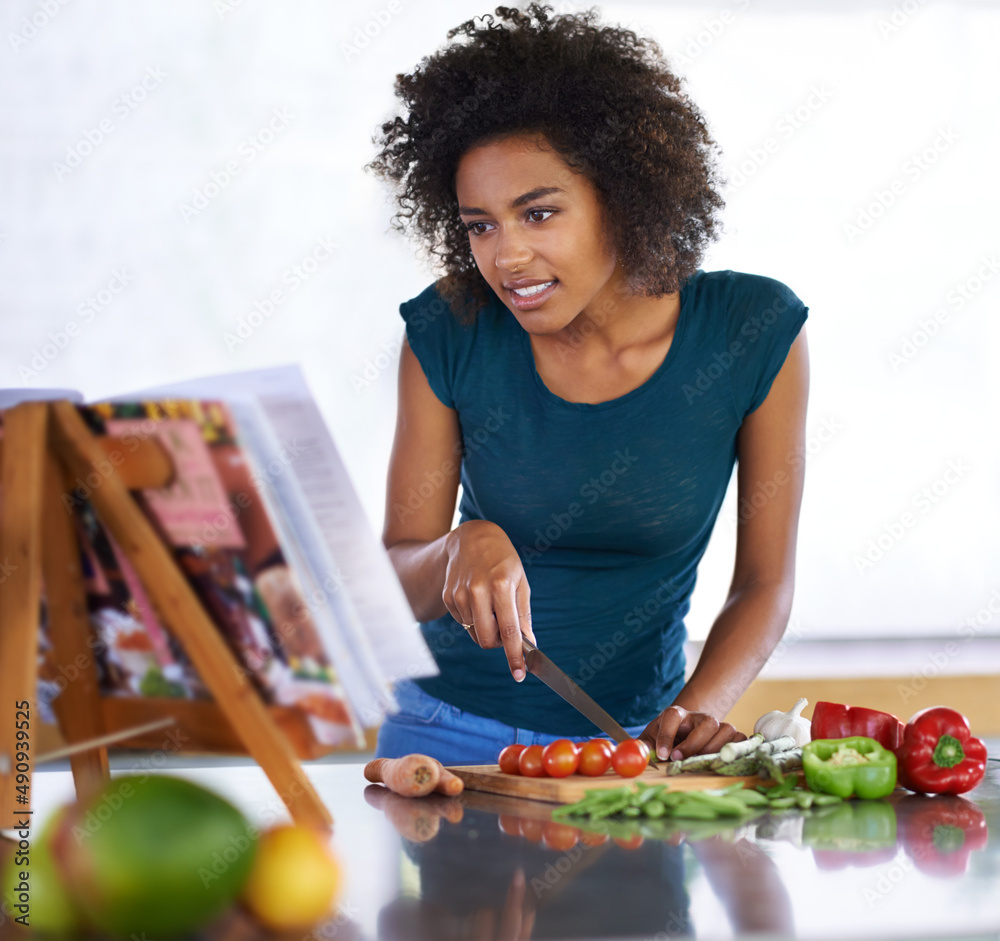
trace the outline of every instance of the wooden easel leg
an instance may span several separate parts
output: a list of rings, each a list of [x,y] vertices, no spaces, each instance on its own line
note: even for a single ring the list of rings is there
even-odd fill
[[[38,628],[41,588],[42,488],[48,404],[29,401],[4,412],[4,450],[0,480],[2,511],[0,522],[0,730],[0,827],[12,828],[31,818],[17,812],[30,810],[30,761],[19,761],[19,756],[31,756],[32,730],[40,721],[35,704],[37,684]]]
[[[223,640],[172,557],[115,472],[111,472],[93,490],[89,498],[101,520],[131,562],[159,615],[179,640],[249,754],[258,762],[297,822],[329,829],[332,819],[261,698]],[[99,466],[106,463],[105,454],[73,405],[66,401],[52,404],[51,441],[59,457],[72,475],[85,479]]]
[[[53,662],[59,669],[59,684],[62,688],[53,705],[63,734],[70,745],[104,734],[94,646],[87,611],[77,531],[71,505],[64,502],[64,496],[68,491],[61,466],[52,454],[46,454],[43,544],[43,575],[48,613],[48,629],[53,651]],[[99,748],[73,755],[70,759],[78,799],[84,800],[96,792],[110,778],[107,749]]]

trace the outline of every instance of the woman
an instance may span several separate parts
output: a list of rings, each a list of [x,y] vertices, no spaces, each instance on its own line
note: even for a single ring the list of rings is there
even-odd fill
[[[397,186],[397,227],[409,231],[440,264],[445,275],[401,308],[407,339],[401,355],[397,427],[389,474],[384,543],[441,671],[440,676],[397,684],[401,712],[388,718],[379,735],[379,754],[428,753],[452,763],[492,762],[503,745],[591,737],[594,727],[525,671],[520,637],[530,638],[627,728],[672,760],[711,751],[745,736],[723,720],[783,634],[791,606],[808,378],[803,303],[783,284],[761,276],[697,269],[721,205],[707,125],[652,41],[597,24],[594,12],[558,17],[535,3],[524,12],[504,8],[449,32],[460,38],[396,81],[405,112],[383,125],[374,171]],[[741,513],[732,586],[692,676],[684,682],[684,622],[695,577],[737,457]],[[461,482],[460,525],[452,525]]]

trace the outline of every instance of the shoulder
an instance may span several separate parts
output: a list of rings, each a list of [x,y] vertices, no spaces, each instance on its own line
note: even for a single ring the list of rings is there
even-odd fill
[[[790,308],[796,308],[804,306],[795,293],[784,283],[776,279],[762,275],[730,270],[706,271],[698,270],[688,282],[689,289],[694,293],[696,302],[713,306],[720,305],[735,315],[754,307],[762,313],[771,308],[775,314],[780,315]]]
[[[408,344],[420,363],[431,386],[442,401],[450,407],[456,407],[461,400],[468,375],[476,371],[477,363],[485,358],[497,347],[504,324],[493,304],[484,304],[470,323],[463,323],[439,289],[439,282],[434,282],[415,297],[402,303],[399,309],[405,324]]]

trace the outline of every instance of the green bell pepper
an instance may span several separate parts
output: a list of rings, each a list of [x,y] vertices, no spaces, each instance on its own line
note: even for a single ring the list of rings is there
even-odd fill
[[[845,802],[831,807],[822,814],[807,816],[803,822],[802,843],[812,848],[827,851],[862,852],[897,847],[897,820],[895,811],[892,805],[882,800]]]
[[[806,782],[811,790],[834,794],[846,799],[854,796],[866,799],[880,798],[892,792],[896,784],[897,763],[895,755],[872,738],[860,736],[840,739],[818,739],[803,745],[802,764]]]

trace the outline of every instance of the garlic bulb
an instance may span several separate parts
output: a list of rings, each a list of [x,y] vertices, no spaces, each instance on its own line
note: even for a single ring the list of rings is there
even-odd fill
[[[811,724],[809,720],[800,716],[801,711],[808,705],[808,699],[800,698],[789,712],[773,711],[761,716],[755,724],[753,732],[763,734],[765,741],[770,741],[784,736],[788,736],[794,739],[797,746],[803,745],[811,741]]]

